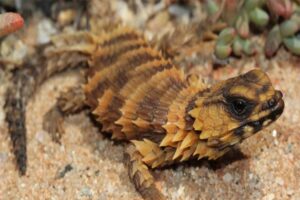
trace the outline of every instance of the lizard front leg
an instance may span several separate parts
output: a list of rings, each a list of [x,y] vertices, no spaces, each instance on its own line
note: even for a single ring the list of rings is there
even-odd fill
[[[60,143],[60,141],[61,137],[64,132],[63,125],[64,116],[76,113],[80,111],[84,108],[85,104],[84,103],[85,97],[84,92],[81,86],[77,86],[79,87],[74,87],[65,92],[62,92],[55,105],[48,111],[44,117],[43,123],[43,127],[51,136],[53,140],[54,141]]]
[[[135,186],[136,190],[141,194],[144,199],[149,200],[164,200],[166,199],[163,194],[159,191],[155,185],[155,181],[153,176],[150,171],[147,165],[142,161],[143,157],[139,152],[134,145],[130,144],[130,145],[127,149],[125,155],[125,162],[128,168],[128,173],[129,177]]]

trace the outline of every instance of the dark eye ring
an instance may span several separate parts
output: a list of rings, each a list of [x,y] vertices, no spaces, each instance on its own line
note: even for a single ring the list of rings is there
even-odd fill
[[[243,120],[247,118],[251,113],[255,107],[256,106],[256,102],[248,99],[246,98],[235,96],[227,96],[226,99],[227,109],[232,116],[233,117],[239,120]]]
[[[248,103],[243,99],[235,99],[231,101],[231,109],[235,114],[240,116],[245,114],[247,111]]]

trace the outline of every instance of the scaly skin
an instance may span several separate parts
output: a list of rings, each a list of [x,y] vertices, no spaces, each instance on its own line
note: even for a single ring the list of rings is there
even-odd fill
[[[274,89],[267,75],[257,68],[245,74],[221,82],[211,87],[207,86],[197,79],[190,79],[177,67],[172,64],[170,60],[165,60],[160,53],[152,49],[139,33],[127,28],[119,27],[112,32],[95,35],[91,33],[84,33],[64,35],[54,38],[54,46],[46,50],[47,63],[59,63],[63,66],[64,60],[57,56],[62,55],[72,55],[76,54],[84,55],[89,66],[87,70],[87,82],[83,89],[80,87],[64,94],[58,101],[56,105],[47,115],[45,122],[47,130],[51,132],[56,132],[62,129],[59,122],[63,115],[77,112],[86,104],[102,127],[103,131],[112,133],[112,138],[116,140],[130,141],[125,157],[129,170],[129,176],[142,196],[146,199],[161,199],[165,198],[155,186],[155,181],[149,170],[195,158],[200,158],[216,159],[223,155],[235,145],[268,125],[279,117],[283,111],[284,105],[281,92]],[[52,70],[51,72],[62,71],[60,70]],[[59,140],[59,136],[55,136],[56,140]],[[53,69],[57,68],[53,65]]]

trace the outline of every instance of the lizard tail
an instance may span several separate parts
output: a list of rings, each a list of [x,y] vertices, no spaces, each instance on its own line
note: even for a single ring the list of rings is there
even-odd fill
[[[38,87],[40,85],[51,76],[64,70],[79,66],[86,66],[88,58],[95,46],[92,36],[84,32],[80,33],[62,35],[53,39],[52,43],[42,50],[39,56],[30,60],[30,61],[24,64],[22,68],[18,68],[14,72],[12,83],[7,91],[5,104],[6,120],[8,124],[8,129],[11,139],[14,153],[18,170],[21,175],[25,175],[27,163],[26,146],[26,106],[28,101]]]

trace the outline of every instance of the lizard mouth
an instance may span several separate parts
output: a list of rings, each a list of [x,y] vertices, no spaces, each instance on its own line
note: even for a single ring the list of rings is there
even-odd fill
[[[284,102],[281,98],[273,108],[271,108],[271,113],[270,111],[269,118],[273,121],[274,121],[283,113],[284,107]]]

